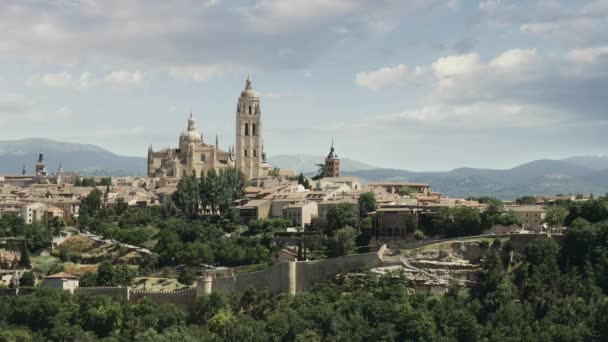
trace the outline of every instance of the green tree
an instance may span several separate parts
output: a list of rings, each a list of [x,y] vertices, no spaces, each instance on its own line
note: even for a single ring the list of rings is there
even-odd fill
[[[196,217],[199,212],[200,203],[199,184],[198,180],[195,175],[181,177],[176,190],[172,196],[172,201],[181,212],[187,217]]]
[[[113,286],[117,285],[116,274],[114,269],[111,263],[107,262],[103,262],[98,266],[97,273],[97,286]]]
[[[21,254],[18,265],[21,268],[27,269],[31,269],[32,266],[31,263],[29,250],[27,245],[27,241],[24,241],[21,245],[20,254]]]
[[[367,214],[376,210],[377,208],[377,204],[375,196],[372,192],[367,192],[361,194],[358,199],[359,211],[361,217],[363,217]]]
[[[474,208],[463,206],[458,206],[454,207],[444,207],[439,210],[433,221],[433,225],[439,228],[440,233],[448,237],[457,237],[462,236],[477,235],[483,232],[480,215],[478,210]]]
[[[340,203],[332,206],[327,212],[326,216],[328,227],[329,232],[346,227],[347,226],[353,227],[357,227],[359,222],[359,208],[357,204],[351,203]]]
[[[516,204],[521,205],[532,205],[536,204],[536,200],[537,201],[535,196],[524,196],[520,198],[518,198],[515,200]]]
[[[356,245],[357,230],[349,226],[342,228],[335,231],[333,236],[328,240],[328,246],[330,255],[335,256],[343,256],[354,253]]]
[[[550,228],[560,228],[564,227],[566,218],[568,214],[568,210],[560,206],[550,206],[546,208],[546,215],[544,221]]]
[[[95,188],[84,198],[81,201],[79,212],[81,214],[79,215],[94,216],[101,207],[102,202],[103,194],[99,189]]]
[[[181,269],[178,275],[178,281],[182,284],[189,286],[193,284],[196,279],[196,276],[194,272],[191,268],[186,266]]]
[[[25,272],[22,276],[19,281],[19,285],[22,287],[31,287],[35,286],[36,282],[36,277],[34,273],[32,272]]]

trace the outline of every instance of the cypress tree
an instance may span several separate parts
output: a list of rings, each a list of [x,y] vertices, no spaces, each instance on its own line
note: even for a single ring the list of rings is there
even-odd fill
[[[18,265],[20,268],[31,269],[31,262],[28,248],[27,247],[27,243],[25,240],[21,247],[21,256]]]

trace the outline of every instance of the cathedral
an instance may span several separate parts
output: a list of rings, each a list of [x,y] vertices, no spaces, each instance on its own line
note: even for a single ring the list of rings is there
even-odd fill
[[[196,122],[191,112],[188,121],[187,130],[181,133],[178,148],[169,148],[157,151],[150,146],[148,150],[148,158],[147,169],[148,177],[161,178],[171,177],[176,178],[193,174],[198,176],[213,169],[217,171],[227,167],[237,167],[242,171],[247,179],[255,178],[267,175],[271,167],[267,164],[262,142],[262,126],[260,102],[259,97],[253,89],[251,78],[247,77],[245,88],[241,93],[237,103],[236,116],[236,141],[235,148],[231,147],[226,151],[219,149],[217,135],[214,146],[206,143],[201,132],[196,130]]]

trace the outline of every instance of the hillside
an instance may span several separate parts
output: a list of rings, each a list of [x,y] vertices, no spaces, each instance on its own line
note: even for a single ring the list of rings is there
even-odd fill
[[[359,171],[344,171],[344,175],[358,176],[368,182],[403,181],[430,183],[434,190],[451,197],[475,197],[487,195],[495,196],[504,199],[512,199],[526,195],[545,195],[586,193],[603,194],[608,190],[608,170],[597,171],[581,165],[559,160],[538,160],[509,169],[500,170],[488,169],[460,168],[445,172],[416,172],[394,169],[375,169]]]
[[[85,175],[110,176],[145,175],[146,158],[121,156],[94,145],[62,142],[46,139],[25,139],[14,141],[0,141],[0,174],[20,174],[24,163],[28,173],[32,173],[40,150],[44,150],[48,171],[53,174],[58,168],[60,161],[65,171],[75,171]]]

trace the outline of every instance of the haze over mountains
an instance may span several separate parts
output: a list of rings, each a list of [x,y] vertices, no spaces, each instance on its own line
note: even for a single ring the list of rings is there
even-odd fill
[[[560,160],[537,160],[508,169],[501,170],[491,169],[461,168],[443,172],[416,172],[404,170],[376,167],[359,161],[346,158],[341,160],[342,175],[357,176],[368,182],[399,181],[422,182],[430,183],[433,189],[452,197],[464,197],[489,195],[505,199],[511,199],[529,194],[544,195],[586,193],[603,194],[608,192],[608,156],[576,156]],[[61,160],[64,170],[77,171],[84,175],[114,176],[133,175],[145,175],[146,159],[142,157],[125,157],[93,145],[59,142],[46,139],[25,139],[16,141],[0,141],[0,174],[20,174],[23,162],[30,174],[40,149],[44,150],[49,172],[55,172]],[[315,164],[321,163],[325,157],[321,155],[279,155],[269,158],[270,164],[283,169],[290,169],[310,175],[315,174],[318,168]]]

